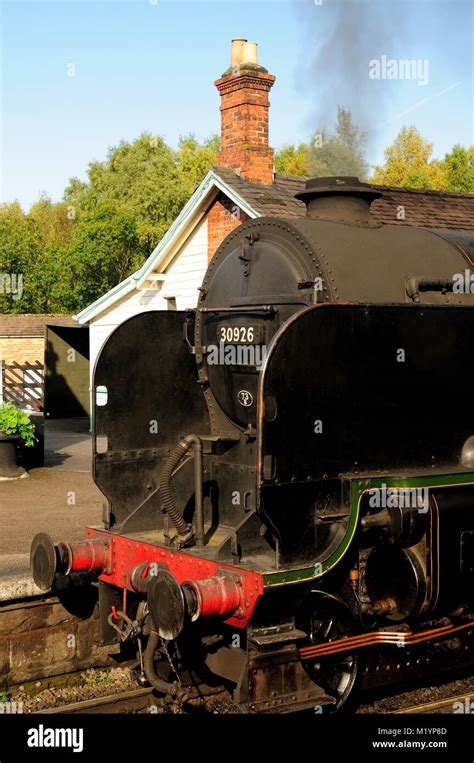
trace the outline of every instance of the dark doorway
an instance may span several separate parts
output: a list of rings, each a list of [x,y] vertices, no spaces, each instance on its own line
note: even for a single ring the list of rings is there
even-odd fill
[[[50,418],[67,418],[88,416],[90,412],[89,383],[89,328],[80,326],[47,325],[46,330],[45,361],[45,377],[44,406],[45,415]]]

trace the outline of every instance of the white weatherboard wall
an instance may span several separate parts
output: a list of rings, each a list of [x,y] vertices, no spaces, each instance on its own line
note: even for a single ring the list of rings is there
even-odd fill
[[[196,307],[199,294],[198,289],[201,285],[207,268],[208,236],[207,227],[207,216],[193,232],[165,271],[166,278],[162,284],[150,283],[150,288],[138,289],[129,294],[111,308],[97,316],[90,324],[90,357],[91,379],[96,360],[105,341],[115,328],[129,318],[139,313],[151,310],[167,310],[169,306],[168,298],[176,298],[176,310]]]

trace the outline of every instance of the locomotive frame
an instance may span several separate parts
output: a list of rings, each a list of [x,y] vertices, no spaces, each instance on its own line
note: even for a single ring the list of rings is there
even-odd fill
[[[474,424],[472,415],[452,416],[460,380],[473,378],[474,316],[472,295],[457,293],[448,286],[471,259],[461,237],[375,224],[369,206],[379,193],[350,177],[310,181],[304,195],[309,214],[302,222],[267,218],[246,222],[228,236],[209,265],[196,311],[140,314],[121,325],[108,339],[96,364],[93,384],[100,394],[94,412],[94,480],[107,498],[102,528],[87,528],[85,542],[56,544],[42,532],[34,538],[31,557],[34,580],[46,591],[59,577],[89,576],[98,579],[102,642],[146,640],[139,674],[158,691],[184,703],[186,682],[221,682],[232,691],[235,703],[253,712],[285,712],[317,706],[332,711],[348,707],[362,680],[370,686],[383,663],[386,680],[400,679],[400,654],[407,676],[474,662],[471,636],[474,631]],[[245,345],[266,349],[263,365],[209,362],[223,328],[244,331]],[[427,500],[406,505],[403,498],[421,491]],[[370,502],[380,491],[390,492],[391,501]]]

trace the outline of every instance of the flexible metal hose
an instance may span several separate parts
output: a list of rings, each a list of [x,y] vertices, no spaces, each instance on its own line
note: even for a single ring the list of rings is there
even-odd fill
[[[160,678],[156,673],[154,665],[154,658],[157,647],[159,643],[159,635],[153,630],[151,630],[146,649],[144,653],[143,669],[147,680],[153,688],[167,697],[171,697],[178,704],[185,702],[188,698],[188,691],[184,688],[180,686],[178,682],[170,683]]]
[[[190,541],[194,536],[194,529],[191,524],[186,523],[181,512],[177,506],[171,492],[171,481],[173,473],[190,448],[201,441],[194,435],[189,435],[181,440],[168,458],[161,473],[159,487],[163,512],[169,516],[178,532],[179,537],[182,542]]]
[[[154,657],[159,641],[159,636],[156,632],[151,631],[144,654],[144,672],[147,679],[151,686],[162,694],[173,696],[176,694],[176,689],[175,685],[160,678],[158,676],[155,671],[154,662]]]

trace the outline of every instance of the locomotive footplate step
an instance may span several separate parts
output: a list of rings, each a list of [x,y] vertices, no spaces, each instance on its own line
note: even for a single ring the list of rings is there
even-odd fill
[[[265,646],[279,643],[290,642],[307,638],[307,633],[294,627],[294,624],[283,624],[278,626],[263,628],[254,628],[249,632],[248,639],[259,646]]]

